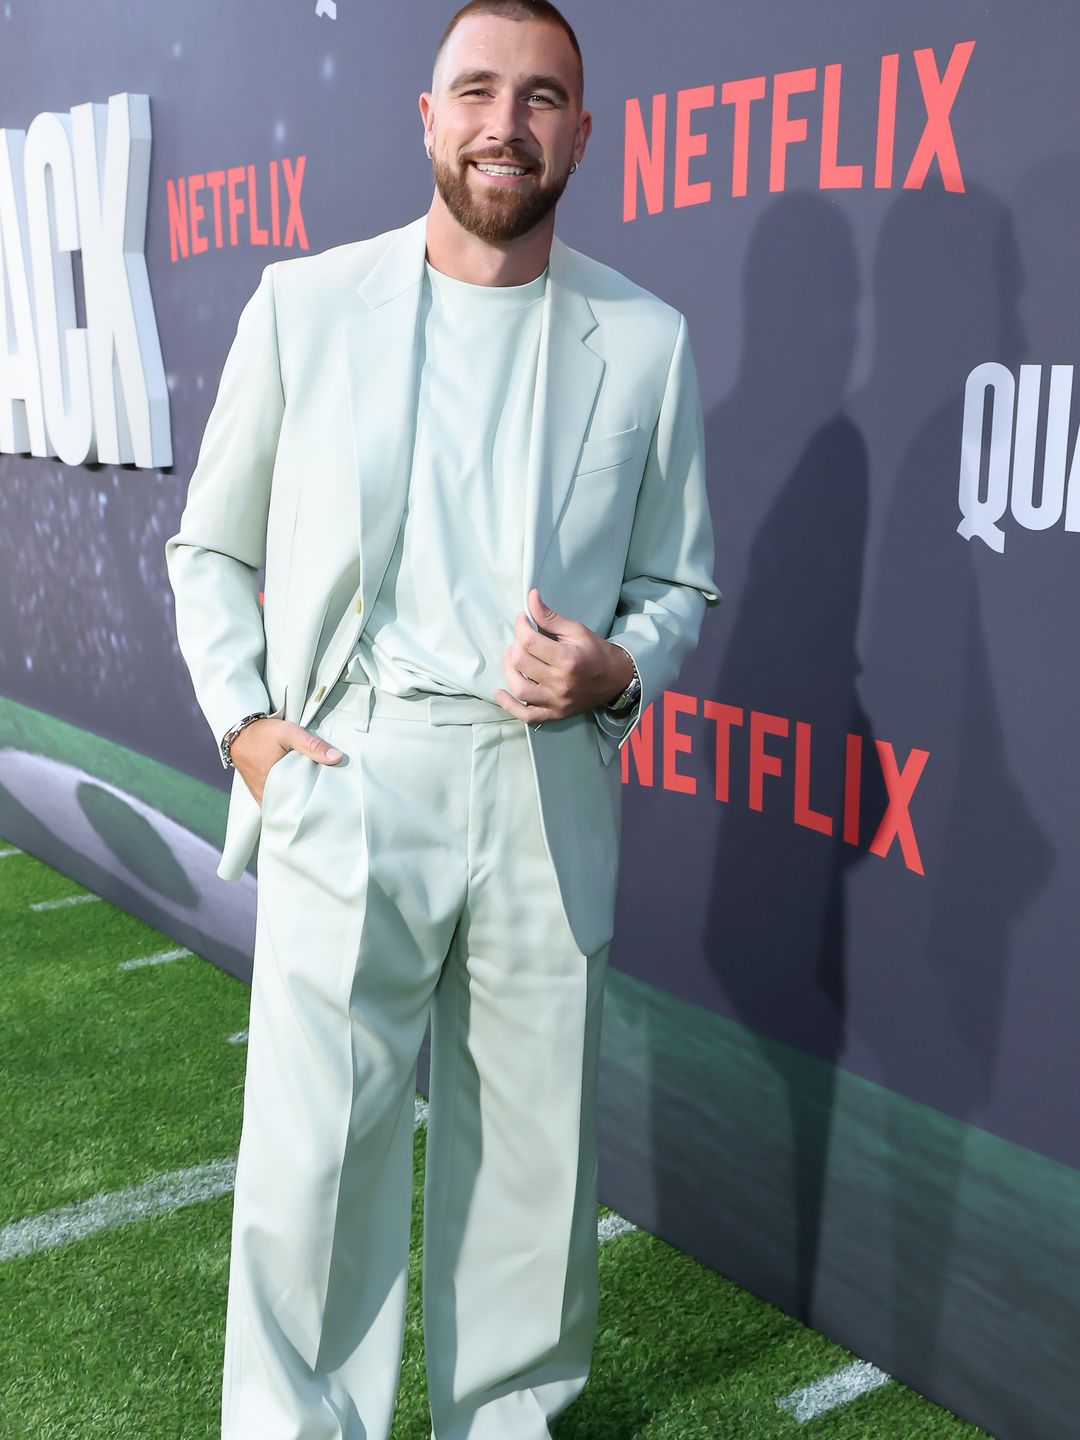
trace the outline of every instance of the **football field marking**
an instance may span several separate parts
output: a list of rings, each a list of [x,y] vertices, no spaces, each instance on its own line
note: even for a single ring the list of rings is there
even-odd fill
[[[236,1157],[225,1157],[206,1164],[164,1172],[139,1185],[114,1192],[101,1193],[86,1200],[61,1206],[11,1223],[0,1229],[0,1263],[78,1241],[91,1235],[226,1195],[235,1188]],[[602,1244],[636,1228],[621,1217],[609,1214],[598,1222],[598,1241]],[[428,1102],[417,1095],[414,1110],[414,1126],[419,1129],[428,1122]]]
[[[17,847],[7,847],[0,850],[0,859],[8,858],[12,856],[24,853]]]
[[[829,1411],[849,1403],[860,1396],[888,1384],[892,1377],[866,1361],[857,1361],[807,1386],[797,1389],[786,1396],[778,1398],[776,1402],[778,1408],[790,1412],[799,1423],[805,1423]]]
[[[185,947],[176,947],[120,962],[118,968],[122,970],[127,970],[166,963],[193,955],[192,951]]]
[[[45,911],[78,904],[97,902],[103,897],[95,894],[85,893],[55,899],[32,903],[29,908],[35,911]]]
[[[610,1213],[601,1218],[598,1223],[598,1241],[602,1244],[626,1234],[636,1231],[638,1227],[623,1217],[614,1213]]]
[[[235,1158],[225,1158],[206,1164],[163,1173],[139,1185],[115,1192],[98,1194],[87,1200],[66,1205],[6,1225],[0,1232],[0,1261],[6,1261],[77,1241],[88,1236],[227,1194],[234,1188]]]

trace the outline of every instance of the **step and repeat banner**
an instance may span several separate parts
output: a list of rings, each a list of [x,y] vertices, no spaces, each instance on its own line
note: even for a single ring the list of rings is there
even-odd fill
[[[701,648],[624,748],[623,888],[605,1017],[602,1186],[606,1201],[1006,1440],[1072,1438],[1080,1402],[1080,972],[1077,949],[1080,488],[1074,367],[1080,355],[1080,148],[1074,74],[1080,15],[1072,0],[722,5],[567,0],[582,45],[595,134],[558,211],[561,238],[621,270],[686,313],[701,380],[722,604],[707,617]],[[164,562],[238,315],[268,261],[315,252],[409,222],[431,201],[417,101],[450,10],[429,0],[263,0],[263,4],[114,7],[63,0],[6,0],[0,9],[0,827],[5,835],[239,975],[250,975],[255,883],[216,877],[228,784],[178,651]]]

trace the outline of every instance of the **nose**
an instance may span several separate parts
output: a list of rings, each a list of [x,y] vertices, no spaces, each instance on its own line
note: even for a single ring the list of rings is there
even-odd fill
[[[521,143],[524,132],[522,120],[522,106],[511,92],[500,96],[494,103],[488,117],[487,141],[509,147]]]

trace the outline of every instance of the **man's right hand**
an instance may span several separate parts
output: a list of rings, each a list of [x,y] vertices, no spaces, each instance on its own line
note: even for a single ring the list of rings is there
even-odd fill
[[[337,764],[342,754],[313,732],[294,722],[272,717],[266,717],[247,724],[233,740],[229,753],[234,765],[248,789],[261,807],[264,788],[269,771],[290,749],[302,750],[315,762],[323,764]]]

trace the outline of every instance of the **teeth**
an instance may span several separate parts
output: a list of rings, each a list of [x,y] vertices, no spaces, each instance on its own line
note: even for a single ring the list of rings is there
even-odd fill
[[[477,163],[477,168],[483,173],[520,175],[526,173],[525,169],[520,167],[494,165]]]

